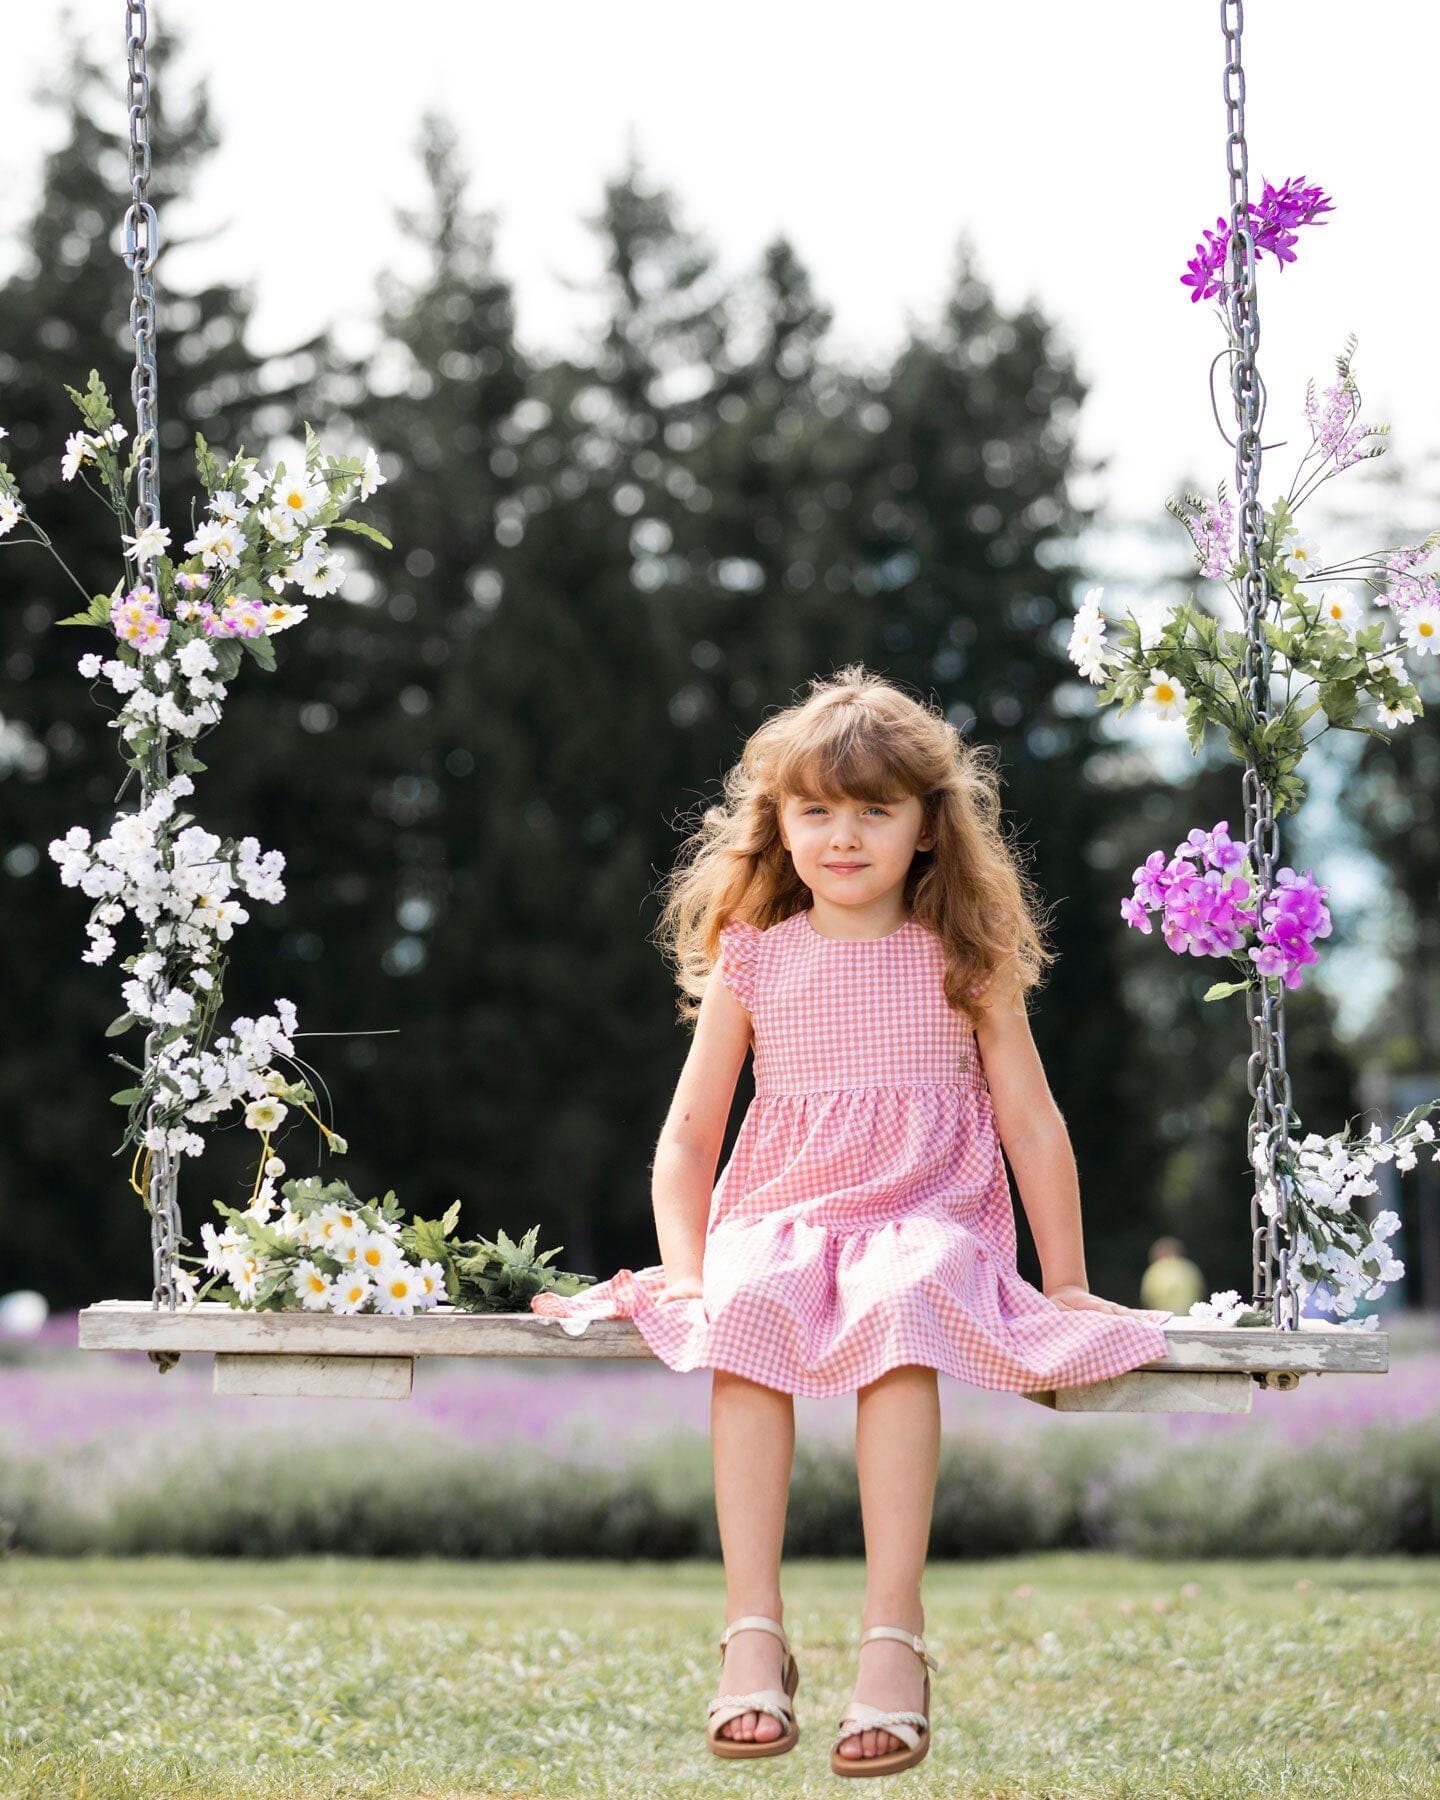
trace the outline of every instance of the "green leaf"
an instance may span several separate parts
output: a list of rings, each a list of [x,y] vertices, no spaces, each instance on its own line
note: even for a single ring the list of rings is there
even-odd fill
[[[1246,991],[1252,984],[1245,982],[1222,983],[1214,983],[1209,987],[1202,997],[1204,1001],[1208,1001],[1226,998],[1233,994]]]
[[[335,518],[326,529],[340,529],[355,532],[375,542],[386,549],[393,549],[393,543],[374,527],[362,521],[346,518]]]
[[[232,639],[212,640],[211,647],[216,659],[214,678],[225,683],[232,682],[238,673],[243,657],[241,645],[244,640]]]
[[[145,1091],[143,1088],[131,1087],[115,1092],[110,1098],[113,1103],[129,1106],[144,1098]]]
[[[107,1038],[119,1035],[137,1022],[135,1016],[128,1011],[111,1022],[104,1034]]]
[[[1342,680],[1325,684],[1320,688],[1319,701],[1330,723],[1337,726],[1348,726],[1354,719],[1359,709],[1359,701],[1355,680]]]
[[[217,460],[210,451],[203,434],[197,430],[195,436],[197,473],[201,482],[208,492],[213,493],[219,488]]]
[[[441,1223],[444,1235],[448,1237],[454,1230],[458,1221],[462,1202],[457,1198],[446,1211],[442,1218]],[[1440,1100],[1434,1104],[1440,1105]]]
[[[182,743],[174,749],[173,760],[175,769],[179,772],[189,774],[206,771],[207,765],[199,759],[188,745]]]
[[[1192,755],[1199,755],[1202,746],[1207,722],[1203,701],[1200,697],[1192,695],[1187,703],[1186,716],[1186,725],[1187,737]]]
[[[109,595],[97,595],[92,598],[88,609],[55,622],[62,625],[109,625],[112,600]]]
[[[66,391],[79,410],[86,425],[94,432],[101,432],[116,420],[107,390],[96,369],[92,368],[85,393],[81,394],[67,384]]]
[[[233,640],[263,668],[273,671],[276,667],[275,652],[273,644],[268,635],[254,638],[244,638]]]

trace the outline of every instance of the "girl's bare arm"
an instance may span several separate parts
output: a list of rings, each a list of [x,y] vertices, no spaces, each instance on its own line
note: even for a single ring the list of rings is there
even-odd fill
[[[711,976],[700,1005],[691,1045],[657,1144],[652,1167],[652,1197],[659,1248],[669,1291],[679,1286],[700,1294],[705,1236],[717,1165],[740,1071],[751,1042],[751,1018],[716,970]]]
[[[1059,1304],[1120,1312],[1135,1310],[1090,1294],[1085,1267],[1078,1174],[1066,1124],[1051,1093],[1031,1031],[1025,1003],[1012,963],[997,969],[990,983],[988,1012],[975,1030],[1001,1141],[1015,1178],[1041,1263],[1043,1292]]]

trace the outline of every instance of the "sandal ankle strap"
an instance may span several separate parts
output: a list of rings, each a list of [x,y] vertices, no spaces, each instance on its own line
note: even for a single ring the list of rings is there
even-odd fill
[[[730,1622],[725,1628],[720,1639],[720,1649],[722,1656],[732,1633],[742,1629],[762,1629],[770,1632],[779,1638],[786,1652],[791,1651],[783,1626],[777,1621],[762,1615],[745,1615]]]
[[[939,1668],[938,1662],[928,1653],[922,1635],[896,1627],[881,1625],[871,1627],[862,1632],[860,1640],[861,1645],[875,1638],[886,1637],[897,1639],[906,1643],[921,1656],[929,1668],[938,1672]]]

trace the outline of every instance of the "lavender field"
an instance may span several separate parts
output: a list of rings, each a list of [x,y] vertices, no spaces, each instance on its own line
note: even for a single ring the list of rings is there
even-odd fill
[[[708,1554],[715,1550],[708,1442],[709,1372],[680,1376],[660,1365],[420,1358],[409,1402],[215,1399],[209,1358],[190,1354],[163,1375],[141,1354],[79,1352],[74,1316],[55,1318],[25,1343],[0,1339],[0,1547],[56,1554],[145,1550],[163,1513],[171,1547],[200,1555],[263,1539],[274,1551],[351,1550],[357,1554]],[[1015,1395],[990,1393],[941,1378],[944,1442],[933,1555],[1092,1546],[1154,1554],[1305,1554],[1435,1550],[1440,1528],[1440,1322],[1405,1315],[1389,1320],[1393,1366],[1387,1377],[1306,1376],[1291,1394],[1257,1390],[1251,1416],[1058,1416]],[[787,1544],[797,1554],[853,1554],[861,1547],[851,1448],[855,1405],[850,1399],[796,1402],[798,1444]]]

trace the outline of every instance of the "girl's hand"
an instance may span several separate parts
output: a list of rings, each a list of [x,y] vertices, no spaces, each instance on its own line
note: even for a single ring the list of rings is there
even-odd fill
[[[1104,1299],[1077,1285],[1069,1284],[1047,1292],[1045,1296],[1063,1308],[1071,1310],[1098,1310],[1121,1314],[1147,1314],[1156,1310],[1165,1311],[1165,1309],[1136,1309]],[[1173,1313],[1165,1312],[1165,1317],[1173,1317]]]
[[[678,1299],[703,1297],[702,1279],[698,1277],[684,1277],[670,1282],[656,1295],[657,1303]]]

